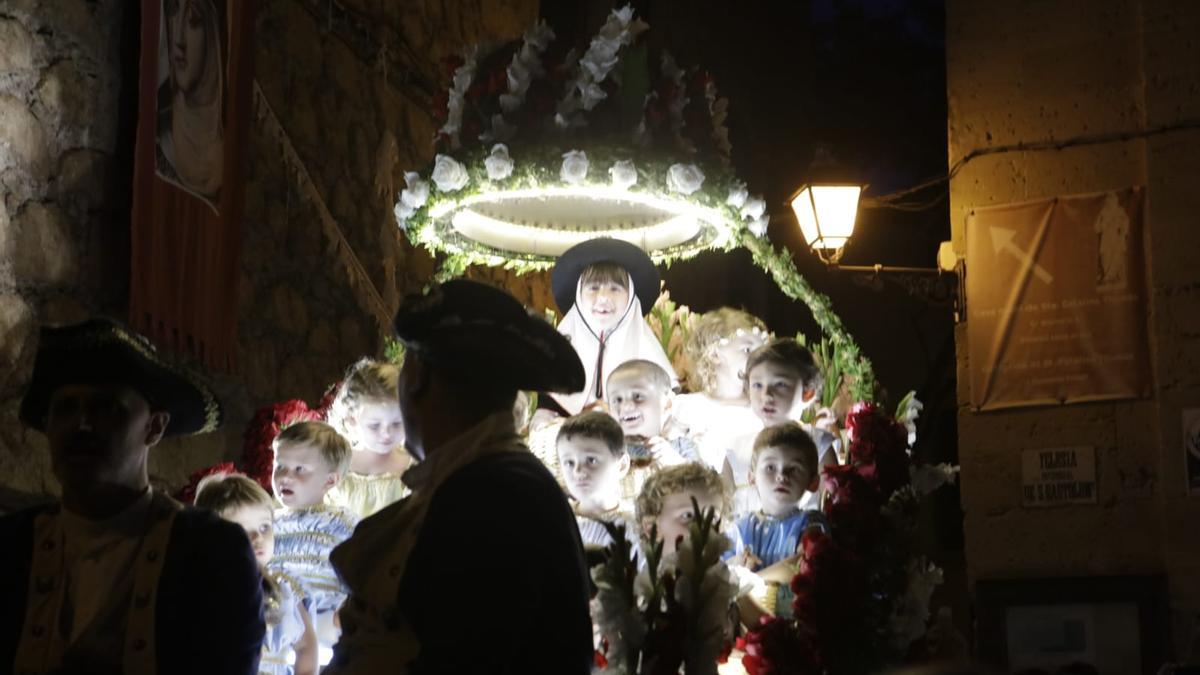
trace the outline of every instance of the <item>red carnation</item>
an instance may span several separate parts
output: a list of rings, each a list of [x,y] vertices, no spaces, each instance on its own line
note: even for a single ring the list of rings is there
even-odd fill
[[[199,482],[208,476],[216,474],[236,473],[236,466],[231,462],[222,462],[215,465],[197,470],[190,475],[188,482],[177,494],[177,498],[182,502],[186,504],[194,504],[196,489]]]
[[[760,624],[750,629],[742,642],[745,655],[742,660],[742,665],[750,675],[816,675],[822,672],[814,658],[815,650],[813,636],[802,631],[793,622],[765,616]]]

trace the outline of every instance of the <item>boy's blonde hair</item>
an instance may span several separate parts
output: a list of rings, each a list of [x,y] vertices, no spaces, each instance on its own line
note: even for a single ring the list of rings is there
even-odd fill
[[[239,508],[261,506],[273,511],[276,505],[272,498],[259,483],[245,475],[234,473],[218,473],[203,478],[197,486],[193,505],[221,514]]]
[[[343,381],[338,390],[327,417],[330,425],[341,434],[350,436],[346,421],[357,414],[364,403],[375,401],[396,402],[398,398],[398,380],[400,367],[393,363],[379,362],[369,358],[363,358],[349,367]]]
[[[646,479],[636,500],[636,515],[638,522],[643,523],[654,520],[661,514],[664,500],[671,495],[690,490],[700,490],[717,497],[719,504],[717,516],[722,519],[727,516],[730,508],[730,500],[726,485],[715,471],[702,463],[692,462],[664,468],[654,473]]]
[[[689,373],[689,386],[692,391],[708,391],[714,386],[716,378],[716,369],[714,365],[714,358],[722,340],[729,340],[737,337],[738,331],[762,333],[764,341],[768,337],[765,323],[760,319],[744,311],[728,307],[722,307],[702,314],[688,335],[684,348],[692,367]]]
[[[329,467],[338,474],[345,474],[350,464],[352,451],[347,440],[328,424],[316,421],[302,421],[285,428],[275,437],[272,447],[277,453],[280,446],[306,444],[315,446]]]
[[[609,390],[614,379],[634,374],[644,377],[656,388],[662,393],[668,393],[672,391],[671,377],[664,368],[655,362],[643,359],[632,359],[622,363],[611,372],[605,384],[605,391]]]
[[[782,424],[765,428],[755,436],[753,445],[750,466],[752,472],[756,469],[758,460],[762,451],[769,447],[786,448],[800,452],[799,462],[808,470],[810,479],[818,475],[818,452],[814,441],[809,433],[795,421]]]

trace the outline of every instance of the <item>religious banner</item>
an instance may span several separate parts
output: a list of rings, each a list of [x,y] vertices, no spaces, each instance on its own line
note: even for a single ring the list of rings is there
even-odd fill
[[[253,3],[242,0],[142,0],[141,56],[139,78],[139,122],[136,144],[131,248],[130,325],[163,347],[196,358],[215,370],[231,370],[236,353],[237,281],[239,276],[246,145],[251,104]]]
[[[970,401],[976,410],[1140,397],[1150,394],[1142,233],[1142,188],[1115,191],[972,210],[967,221],[967,280]]]
[[[1080,504],[1097,504],[1097,489],[1095,452],[1093,447],[1070,447],[1066,448],[1024,450],[1022,454],[1022,506],[1033,507]]]

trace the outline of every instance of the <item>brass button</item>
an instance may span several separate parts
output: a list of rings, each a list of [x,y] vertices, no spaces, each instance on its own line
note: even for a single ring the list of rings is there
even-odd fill
[[[145,649],[146,645],[146,641],[141,638],[133,640],[132,647],[134,651],[141,651]]]
[[[43,550],[48,551],[55,549],[55,542],[51,539],[47,539],[42,543],[41,547]]]
[[[35,637],[40,637],[44,635],[45,631],[44,627],[40,625],[35,625],[31,630],[31,634]]]
[[[390,567],[388,572],[390,576],[394,578],[398,576],[400,572],[400,569],[398,565],[394,565]]]
[[[151,550],[146,553],[146,561],[152,562],[156,561],[158,557],[158,552],[155,550]]]

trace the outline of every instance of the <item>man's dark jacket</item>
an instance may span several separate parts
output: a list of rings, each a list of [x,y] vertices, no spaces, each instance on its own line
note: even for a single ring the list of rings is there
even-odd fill
[[[175,515],[157,592],[155,622],[157,673],[161,675],[256,675],[264,633],[262,584],[259,569],[243,528],[220,519],[208,511],[188,507]],[[55,507],[42,506],[0,518],[0,630],[0,674],[11,672],[25,617],[35,517]]]
[[[542,463],[531,454],[514,452],[485,456],[458,471],[440,486],[433,498],[400,585],[397,608],[410,620],[420,643],[420,653],[410,672],[414,675],[451,674],[588,675],[592,662],[592,631],[588,605],[588,576],[576,521],[560,487]]]

